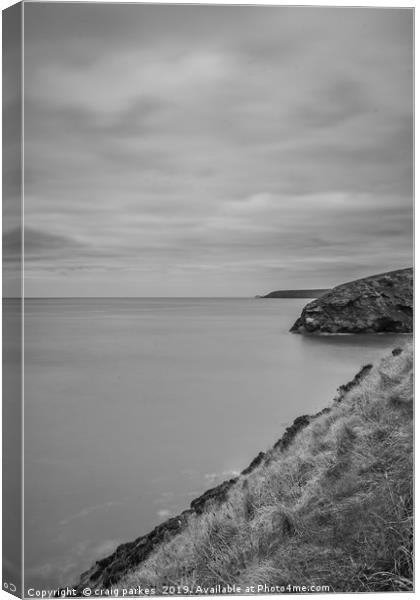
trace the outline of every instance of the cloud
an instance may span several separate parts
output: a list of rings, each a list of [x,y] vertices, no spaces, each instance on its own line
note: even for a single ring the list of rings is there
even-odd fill
[[[333,284],[345,270],[351,276],[407,265],[411,261],[412,179],[412,10],[253,7],[65,5],[29,4],[26,9],[27,80],[25,87],[25,217],[30,230],[42,232],[42,240],[29,238],[33,252],[28,252],[27,291],[34,294],[111,295],[117,287],[122,295],[247,295],[262,287]]]
[[[85,508],[74,514],[68,516],[60,521],[58,525],[65,526],[71,524],[75,520],[87,517],[94,513],[98,511],[107,510],[117,505],[124,504],[120,501],[108,501],[108,502],[96,505],[89,506]]]
[[[17,260],[21,255],[23,239],[24,239],[24,255],[26,260],[31,261],[35,261],[41,258],[46,257],[52,260],[59,258],[78,251],[83,248],[83,244],[67,236],[48,233],[44,231],[35,229],[28,227],[24,227],[24,233],[22,236],[22,229],[20,227],[7,231],[3,235],[3,254],[6,260]]]

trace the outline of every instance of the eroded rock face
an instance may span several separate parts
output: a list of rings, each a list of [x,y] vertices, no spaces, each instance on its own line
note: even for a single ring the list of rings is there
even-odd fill
[[[376,275],[337,286],[319,298],[315,299],[306,306],[290,331],[298,333],[310,333],[314,334],[331,333],[368,333],[387,332],[408,333],[413,331],[413,268],[408,268]]]

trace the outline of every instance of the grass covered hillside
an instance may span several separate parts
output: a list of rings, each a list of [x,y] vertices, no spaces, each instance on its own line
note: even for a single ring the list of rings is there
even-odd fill
[[[192,589],[223,585],[251,586],[328,585],[331,591],[412,591],[413,464],[412,395],[413,360],[411,345],[402,350],[398,349],[371,368],[366,366],[353,383],[342,387],[331,407],[312,418],[307,418],[304,427],[286,443],[277,444],[251,473],[242,474],[230,490],[224,503],[208,503],[204,512],[191,514],[180,533],[161,543],[145,560],[123,576],[116,584],[120,587],[156,587],[159,593],[163,585],[188,586]]]

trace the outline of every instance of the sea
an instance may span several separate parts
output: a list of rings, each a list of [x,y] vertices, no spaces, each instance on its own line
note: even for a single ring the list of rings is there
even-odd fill
[[[109,554],[119,545],[149,532],[153,527],[188,507],[193,498],[244,469],[260,451],[270,448],[297,416],[314,413],[331,403],[338,387],[352,378],[362,365],[377,359],[387,350],[407,342],[403,334],[311,337],[288,333],[290,328],[308,299],[165,298],[25,299],[24,364],[24,557],[26,586],[41,590],[73,584],[96,560]]]

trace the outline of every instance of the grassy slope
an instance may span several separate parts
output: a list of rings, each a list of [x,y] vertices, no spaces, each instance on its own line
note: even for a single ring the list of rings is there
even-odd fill
[[[412,590],[412,584],[412,351],[409,345],[401,354],[388,356],[377,365],[352,389],[343,393],[339,402],[335,402],[329,412],[321,415],[300,432],[286,450],[272,450],[270,459],[247,476],[242,476],[231,490],[227,503],[211,506],[203,515],[192,515],[185,530],[161,546],[145,561],[120,581],[121,586],[130,587],[154,585],[159,589],[163,584],[212,586],[216,584],[259,585],[329,585],[336,591]]]

